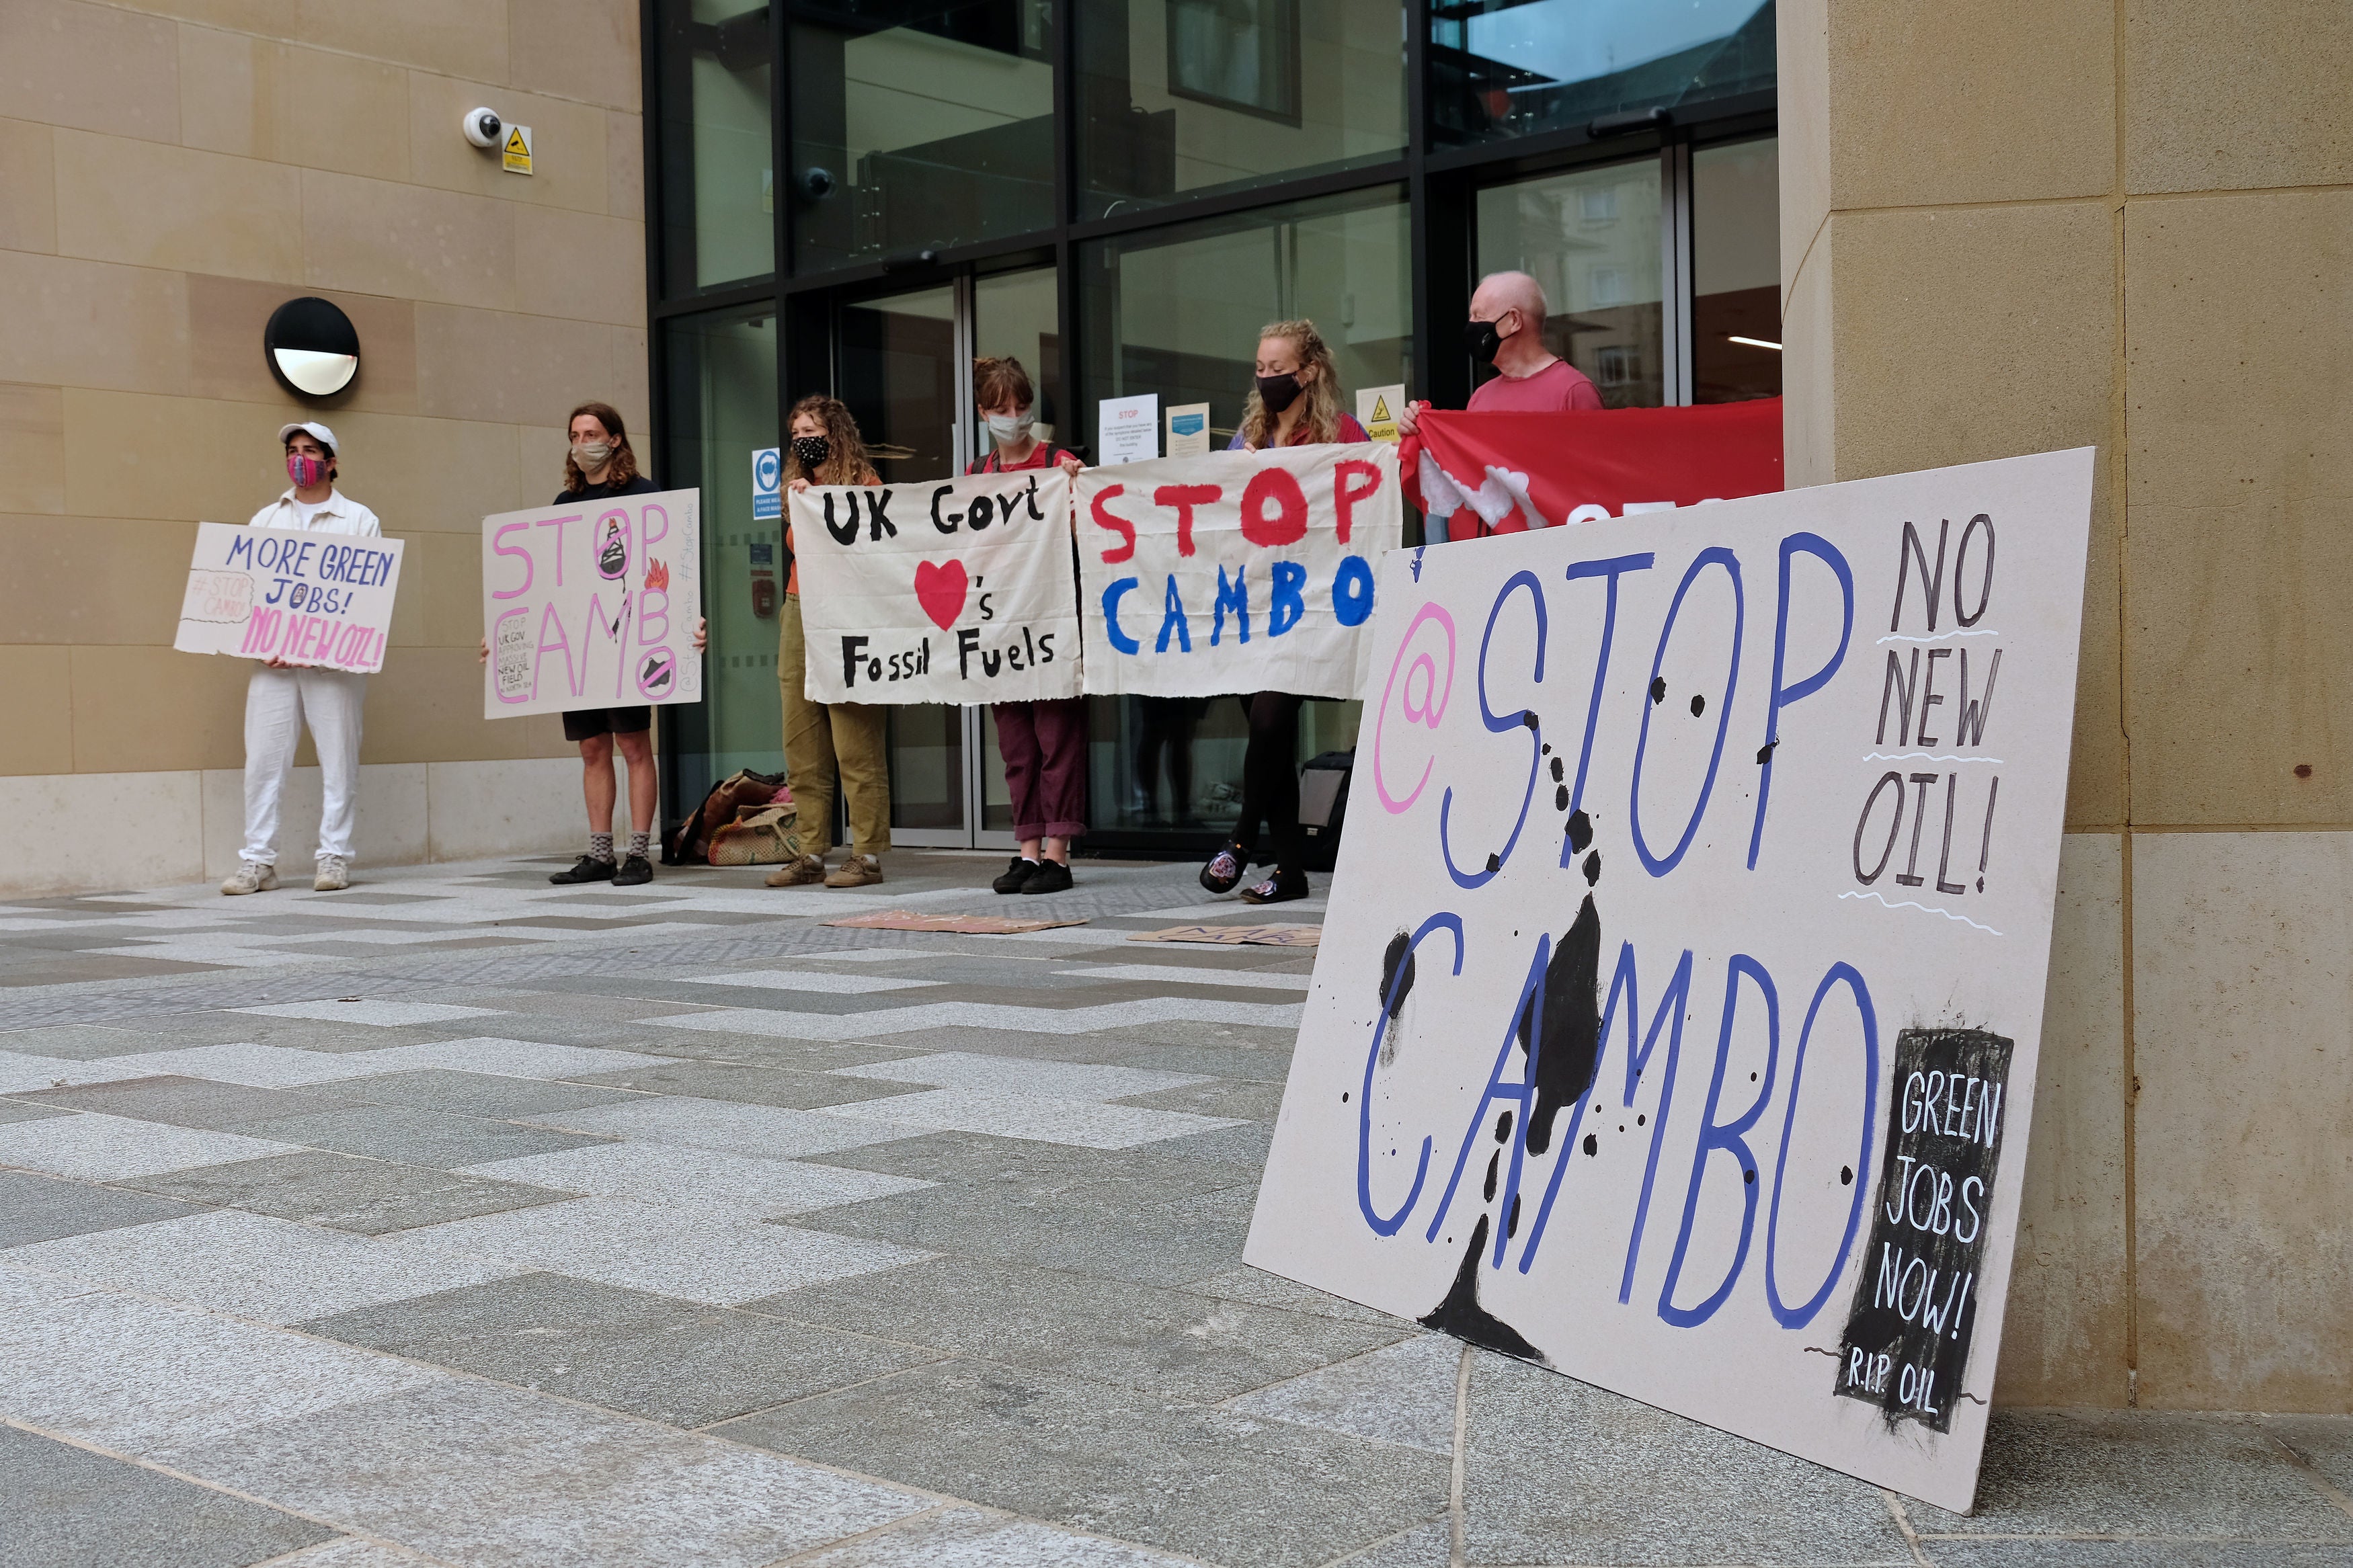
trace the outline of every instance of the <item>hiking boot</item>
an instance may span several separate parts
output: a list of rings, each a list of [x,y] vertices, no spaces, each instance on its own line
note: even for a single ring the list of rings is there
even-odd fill
[[[816,855],[806,855],[779,866],[765,876],[765,884],[771,888],[810,885],[823,882],[827,874],[822,859]]]
[[[1279,869],[1273,876],[1252,887],[1243,889],[1241,897],[1244,901],[1255,905],[1270,904],[1308,898],[1311,889],[1304,871]]]
[[[1242,877],[1248,852],[1236,843],[1229,843],[1203,868],[1199,876],[1200,885],[1211,893],[1220,895],[1232,891]]]
[[[1069,867],[1063,863],[1048,860],[1040,862],[1020,889],[1023,894],[1049,894],[1067,890],[1072,887],[1073,879]]]
[[[617,888],[642,885],[652,881],[652,870],[649,858],[640,855],[631,854],[627,857],[611,875],[612,884]]]
[[[276,889],[278,883],[273,866],[241,860],[238,869],[221,883],[220,889],[224,895],[236,896]]]
[[[347,861],[342,856],[322,855],[317,858],[313,887],[315,891],[327,892],[347,889],[350,885]]]
[[[562,886],[614,880],[617,868],[614,861],[583,854],[569,870],[553,874],[547,879],[551,884]]]
[[[997,894],[1015,894],[1024,890],[1024,886],[1039,868],[1041,863],[1016,855],[1011,859],[1006,871],[996,878],[990,885]]]
[[[884,879],[878,858],[873,856],[852,854],[840,866],[824,879],[824,885],[830,889],[850,889],[880,883]]]

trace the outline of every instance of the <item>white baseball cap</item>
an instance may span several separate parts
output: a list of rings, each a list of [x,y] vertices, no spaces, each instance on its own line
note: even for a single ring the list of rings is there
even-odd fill
[[[332,430],[320,422],[298,422],[283,426],[278,435],[282,446],[296,432],[305,432],[312,437],[332,455],[339,453],[338,444]]]

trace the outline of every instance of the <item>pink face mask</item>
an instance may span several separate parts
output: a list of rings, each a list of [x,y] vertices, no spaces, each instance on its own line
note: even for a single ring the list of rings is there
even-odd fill
[[[286,459],[287,470],[296,488],[307,488],[316,485],[324,479],[329,464],[326,459],[301,455],[290,451]]]

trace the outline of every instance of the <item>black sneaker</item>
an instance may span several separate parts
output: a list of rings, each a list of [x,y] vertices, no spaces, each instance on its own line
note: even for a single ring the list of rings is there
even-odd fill
[[[649,883],[652,879],[652,868],[647,857],[634,854],[628,856],[610,876],[615,887],[634,886]]]
[[[617,869],[614,861],[584,855],[567,870],[551,875],[548,879],[553,884],[561,886],[615,880]]]
[[[1039,868],[1039,863],[1017,855],[1010,859],[1008,869],[994,879],[991,885],[994,891],[1001,895],[1013,894],[1024,891],[1024,886]]]
[[[1045,861],[1039,864],[1020,888],[1022,894],[1048,894],[1067,890],[1073,886],[1073,879],[1067,865],[1051,861]]]
[[[1271,904],[1307,898],[1311,890],[1305,872],[1297,870],[1279,871],[1260,884],[1243,889],[1240,896],[1244,901],[1255,905]]]

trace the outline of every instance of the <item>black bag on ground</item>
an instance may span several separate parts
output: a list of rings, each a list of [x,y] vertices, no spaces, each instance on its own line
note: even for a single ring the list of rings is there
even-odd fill
[[[1322,752],[1303,765],[1300,777],[1300,820],[1304,837],[1306,869],[1328,872],[1334,868],[1345,816],[1354,755],[1354,749]]]

